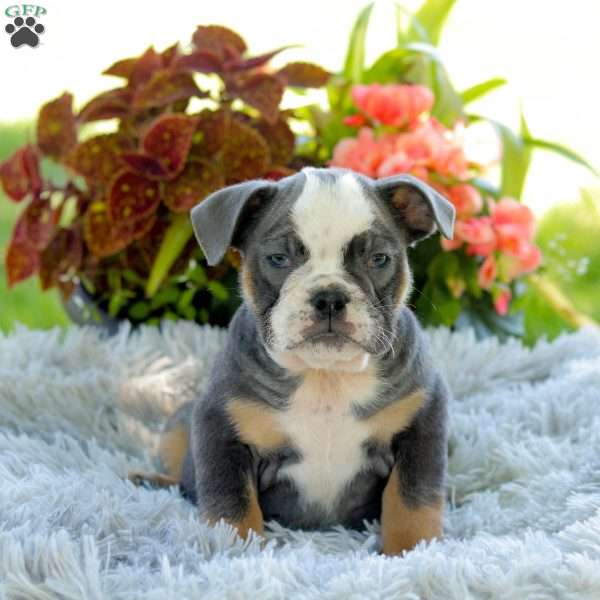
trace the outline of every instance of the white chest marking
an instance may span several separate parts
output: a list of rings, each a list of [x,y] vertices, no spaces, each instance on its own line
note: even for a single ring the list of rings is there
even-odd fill
[[[308,371],[303,382],[291,399],[290,408],[279,415],[280,425],[291,443],[302,455],[299,463],[293,464],[282,469],[280,475],[292,479],[307,502],[315,502],[327,510],[333,509],[336,499],[343,488],[359,471],[365,459],[362,443],[370,436],[370,428],[368,424],[355,418],[352,413],[352,403],[367,402],[375,396],[377,383],[373,368],[367,367],[362,373],[354,373],[316,370]]]

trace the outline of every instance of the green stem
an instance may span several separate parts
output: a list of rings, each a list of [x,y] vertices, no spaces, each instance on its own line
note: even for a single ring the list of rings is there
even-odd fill
[[[529,281],[544,298],[553,309],[567,322],[576,329],[585,326],[599,327],[599,323],[588,315],[577,310],[569,299],[559,288],[559,287],[548,278],[539,274],[533,274],[528,277]]]
[[[175,216],[167,229],[158,253],[155,259],[146,285],[145,292],[146,297],[151,298],[157,291],[172,266],[191,237],[193,232],[188,213]]]

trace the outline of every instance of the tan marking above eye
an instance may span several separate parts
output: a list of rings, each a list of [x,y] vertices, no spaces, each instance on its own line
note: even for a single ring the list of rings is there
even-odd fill
[[[370,428],[373,437],[385,444],[390,442],[392,436],[406,428],[412,421],[417,412],[423,405],[425,398],[425,393],[423,389],[419,389],[406,396],[392,403],[369,417],[364,421]]]
[[[392,471],[383,493],[382,500],[381,526],[382,546],[383,553],[387,555],[396,555],[412,549],[422,540],[429,541],[433,539],[442,537],[443,533],[442,527],[443,499],[439,498],[432,504],[424,504],[414,508],[408,507],[401,496],[401,491],[397,464]]]
[[[229,402],[227,409],[233,424],[241,440],[245,443],[254,445],[258,448],[268,450],[283,446],[286,442],[286,438],[276,418],[274,410],[258,402],[239,399],[234,399]]]

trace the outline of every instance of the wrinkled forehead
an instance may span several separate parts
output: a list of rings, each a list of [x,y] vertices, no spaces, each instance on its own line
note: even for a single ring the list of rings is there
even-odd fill
[[[380,213],[365,183],[357,176],[351,172],[334,169],[317,169],[307,168],[300,173],[280,181],[278,198],[263,215],[255,233],[258,242],[282,238],[291,234],[300,239],[309,252],[311,257],[322,259],[329,257],[339,257],[344,247],[348,245],[355,236],[382,225]]]
[[[341,250],[356,236],[370,229],[375,219],[374,207],[358,179],[350,171],[341,174],[334,172],[307,170],[303,172],[307,178],[302,192],[292,207],[291,218],[296,232],[313,257],[323,259],[329,256],[334,257],[340,254]]]

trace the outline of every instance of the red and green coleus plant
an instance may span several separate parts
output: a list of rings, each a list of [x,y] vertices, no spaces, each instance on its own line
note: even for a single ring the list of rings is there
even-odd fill
[[[239,299],[235,293],[237,258],[233,252],[216,268],[207,267],[193,239],[188,217],[189,209],[219,187],[257,177],[278,178],[291,173],[302,164],[295,157],[295,136],[289,126],[290,114],[279,109],[285,88],[321,87],[330,75],[316,64],[292,62],[279,69],[272,68],[269,61],[285,47],[257,56],[248,56],[245,41],[235,32],[220,26],[199,26],[193,35],[191,51],[183,52],[176,44],[159,53],[151,47],[140,56],[115,62],[105,73],[125,80],[120,86],[100,94],[75,113],[69,92],[43,106],[38,115],[36,142],[23,147],[0,166],[0,179],[7,197],[26,206],[15,226],[5,259],[9,286],[37,274],[44,290],[56,286],[66,299],[78,284],[93,296],[98,306],[113,317],[149,322],[167,317],[226,324]],[[111,133],[99,132],[94,123],[107,120],[114,124]]]
[[[535,225],[531,211],[519,202],[534,147],[552,150],[593,170],[587,162],[562,146],[532,137],[523,118],[520,133],[489,119],[498,134],[500,177],[498,186],[488,181],[489,167],[468,156],[464,140],[470,126],[484,119],[467,111],[470,102],[506,83],[504,79],[491,79],[458,93],[453,86],[436,47],[446,19],[456,0],[426,0],[417,13],[411,14],[397,5],[397,46],[377,58],[370,67],[365,65],[365,41],[373,4],[367,5],[359,14],[351,34],[344,69],[331,79],[327,87],[329,110],[313,106],[301,109],[296,113],[312,122],[315,133],[299,150],[316,161],[353,169],[375,178],[410,172],[435,187],[455,205],[457,216],[454,240],[448,242],[435,235],[409,251],[414,277],[414,293],[409,301],[425,324],[450,326],[468,324],[481,334],[492,332],[499,335],[524,333],[518,298],[523,294],[527,275],[539,267],[543,257],[533,241]]]

